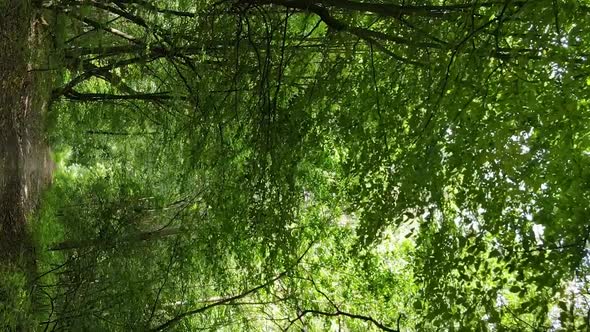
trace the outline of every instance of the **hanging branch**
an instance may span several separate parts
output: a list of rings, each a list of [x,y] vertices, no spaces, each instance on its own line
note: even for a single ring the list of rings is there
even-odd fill
[[[396,60],[409,64],[420,66],[425,66],[425,64],[420,62],[405,58],[388,49],[379,42],[376,38],[377,37],[384,40],[407,44],[417,44],[414,42],[408,41],[400,37],[389,35],[363,28],[351,27],[347,24],[333,17],[325,7],[298,1],[278,0],[274,0],[270,3],[284,6],[288,8],[300,9],[311,12],[319,16],[322,21],[329,27],[337,31],[347,32],[354,35],[370,44],[372,44],[376,47]],[[431,43],[417,43],[424,45],[435,45]]]
[[[341,310],[337,304],[324,292],[320,289],[313,278],[306,278],[304,277],[301,279],[306,280],[311,282],[315,290],[323,296],[330,304],[335,310],[334,312],[330,312],[318,310],[307,309],[303,310],[299,309],[299,312],[297,317],[289,321],[289,325],[283,330],[285,331],[289,330],[297,321],[301,321],[304,316],[309,315],[317,315],[331,317],[338,317],[342,316],[365,321],[372,323],[380,329],[384,331],[393,332],[400,332],[400,326],[399,328],[401,317],[403,315],[399,315],[397,321],[397,329],[391,328],[376,320],[370,316],[368,316],[346,312]]]
[[[338,310],[334,312],[328,312],[317,310],[309,309],[301,311],[295,319],[291,320],[289,326],[284,330],[286,331],[297,321],[307,315],[317,315],[331,317],[345,316],[350,318],[357,319],[365,321],[370,322],[383,331],[392,332],[399,332],[399,330],[391,328],[376,320],[370,316],[366,316],[362,315],[349,313],[344,311]]]
[[[293,270],[303,259],[314,243],[313,241],[292,266],[266,282],[237,295],[222,298],[222,299],[214,303],[192,310],[182,313],[162,324],[150,330],[151,331],[161,331],[173,327],[185,318],[204,312],[215,307],[234,303],[236,301],[267,287],[285,276]]]
[[[348,0],[320,0],[316,1],[296,0],[259,0],[255,3],[264,4],[276,4],[284,6],[297,7],[303,9],[314,6],[319,5],[323,7],[332,7],[341,10],[353,11],[365,13],[370,13],[385,17],[390,17],[399,18],[405,16],[412,16],[438,18],[444,18],[464,12],[472,10],[473,7],[484,8],[491,8],[502,5],[506,2],[502,1],[496,1],[472,4],[474,3],[469,3],[449,5],[400,5],[385,3],[376,3],[360,2]],[[514,1],[512,4],[516,6],[523,6],[527,1]]]

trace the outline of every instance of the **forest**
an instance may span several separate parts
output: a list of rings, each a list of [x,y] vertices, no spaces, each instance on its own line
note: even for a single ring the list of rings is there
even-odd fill
[[[0,331],[590,331],[590,98],[590,0],[0,0]]]

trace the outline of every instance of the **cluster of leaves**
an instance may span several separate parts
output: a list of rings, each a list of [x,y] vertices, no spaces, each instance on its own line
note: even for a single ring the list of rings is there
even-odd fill
[[[15,267],[4,265],[0,271],[1,278],[0,281],[0,314],[1,328],[8,331],[29,329],[33,327],[34,321],[31,316],[31,301],[27,294],[27,280],[25,274]]]

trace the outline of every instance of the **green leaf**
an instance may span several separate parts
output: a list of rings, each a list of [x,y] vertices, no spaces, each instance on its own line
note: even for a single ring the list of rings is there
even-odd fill
[[[510,287],[509,291],[513,293],[518,293],[522,290],[521,287],[517,286],[518,285],[514,285]]]

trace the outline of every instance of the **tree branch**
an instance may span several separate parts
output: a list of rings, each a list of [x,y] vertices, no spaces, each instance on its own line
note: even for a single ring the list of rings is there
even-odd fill
[[[329,27],[337,31],[343,31],[348,32],[373,45],[390,56],[399,61],[419,66],[424,66],[423,63],[405,58],[388,49],[375,39],[377,37],[381,39],[387,40],[399,43],[410,44],[416,44],[397,36],[393,36],[363,28],[351,27],[347,24],[333,17],[328,10],[324,7],[300,1],[280,0],[272,0],[268,3],[284,6],[290,8],[299,9],[314,13],[319,16],[322,21]]]
[[[357,314],[354,314],[338,310],[334,312],[326,312],[318,310],[307,309],[300,312],[298,316],[294,319],[293,319],[285,330],[288,330],[295,322],[299,320],[307,314],[324,316],[331,317],[343,316],[348,317],[353,319],[357,319],[365,321],[370,322],[383,331],[392,332],[399,332],[399,330],[391,328],[376,320],[370,316],[366,316]]]
[[[137,40],[137,38],[117,29],[109,27],[105,24],[91,19],[86,17],[82,17],[71,12],[66,13],[72,17],[96,29],[102,30],[112,34],[116,36],[137,44],[140,44],[141,42]]]
[[[382,16],[399,18],[403,16],[440,17],[445,17],[455,13],[459,13],[473,9],[474,3],[469,3],[449,5],[425,5],[421,6],[415,5],[399,5],[383,3],[376,3],[360,2],[348,0],[287,0],[261,0],[256,2],[262,4],[268,3],[297,7],[303,9],[314,6],[331,7],[342,10],[355,11],[366,13],[372,13]],[[488,8],[503,5],[503,1],[482,2],[474,6],[481,8]],[[512,5],[523,6],[527,1],[515,1]]]
[[[267,287],[273,283],[287,275],[290,272],[299,264],[313,245],[312,243],[291,267],[264,283],[237,295],[226,297],[214,303],[192,310],[182,313],[162,324],[150,330],[153,331],[161,331],[173,327],[185,318],[191,316],[201,313],[218,306],[232,303],[247,296]]]

